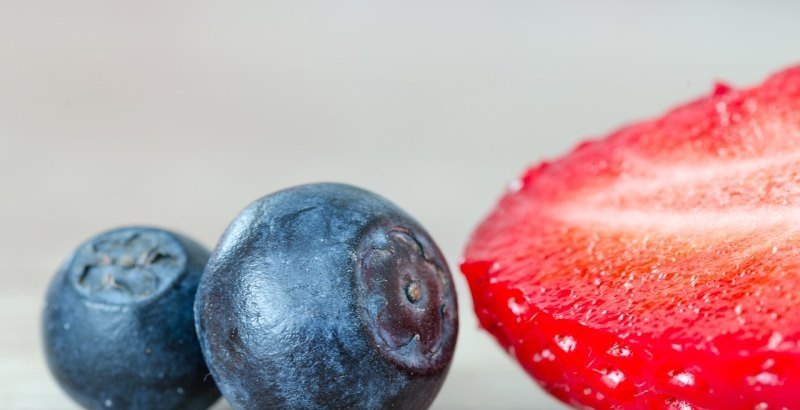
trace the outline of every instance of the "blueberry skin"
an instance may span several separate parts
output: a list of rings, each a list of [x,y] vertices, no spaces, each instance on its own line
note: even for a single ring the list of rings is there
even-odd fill
[[[266,196],[245,208],[227,229],[212,255],[198,290],[195,309],[198,334],[207,363],[221,391],[234,409],[422,409],[430,406],[446,377],[455,347],[458,328],[456,292],[445,259],[425,230],[413,219],[387,200],[364,190],[347,185],[326,183],[298,186]]]
[[[52,374],[64,390],[77,402],[88,409],[207,409],[218,399],[220,394],[208,374],[196,336],[193,312],[194,295],[209,254],[202,246],[187,238],[164,230],[142,227],[127,227],[110,231],[91,238],[77,249],[62,266],[53,280],[47,293],[42,325],[45,355]]]

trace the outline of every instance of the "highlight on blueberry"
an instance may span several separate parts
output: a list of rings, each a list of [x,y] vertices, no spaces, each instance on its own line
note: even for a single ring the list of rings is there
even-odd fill
[[[47,293],[42,325],[44,350],[51,372],[66,393],[87,409],[206,409],[219,398],[219,392],[208,374],[194,328],[193,303],[199,281],[209,254],[205,248],[184,236],[156,228],[126,227],[100,234],[83,243],[64,263],[51,283]]]
[[[436,244],[417,222],[393,204],[375,194],[348,185],[327,183],[305,185],[280,191],[252,203],[238,215],[225,232],[210,259],[198,291],[195,308],[198,335],[209,369],[233,409],[287,408],[410,409],[426,408],[433,402],[447,374],[454,351],[458,329],[457,300],[448,266]]]

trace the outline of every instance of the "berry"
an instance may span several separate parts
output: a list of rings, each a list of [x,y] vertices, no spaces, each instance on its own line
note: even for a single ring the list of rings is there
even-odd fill
[[[445,259],[425,230],[408,215],[381,197],[358,188],[337,184],[311,184],[280,191],[252,203],[233,220],[213,253],[199,288],[195,308],[199,339],[212,375],[234,409],[279,408],[323,409],[328,408],[369,409],[384,408],[413,409],[429,407],[445,379],[454,350],[458,326],[456,296]]]
[[[209,254],[202,246],[182,236],[155,228],[130,227],[113,230],[91,238],[77,249],[60,269],[49,287],[43,318],[43,339],[47,362],[58,383],[76,401],[88,409],[206,409],[218,399],[219,393],[207,372],[194,329],[193,303],[198,283]]]
[[[677,108],[662,117],[626,127],[601,140],[584,143],[564,157],[529,169],[512,187],[474,233],[466,249],[462,270],[469,281],[478,319],[544,388],[560,399],[577,407],[630,409],[651,408],[781,409],[800,404],[800,312],[796,307],[800,299],[800,238],[794,216],[800,208],[800,67],[777,74],[758,87],[740,90],[721,85],[709,96]]]

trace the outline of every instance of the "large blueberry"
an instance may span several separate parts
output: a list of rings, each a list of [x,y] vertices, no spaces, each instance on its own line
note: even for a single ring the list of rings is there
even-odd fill
[[[203,247],[185,237],[155,228],[130,227],[110,231],[89,239],[70,256],[54,278],[47,294],[43,318],[43,337],[47,362],[57,381],[72,398],[88,409],[206,409],[218,399],[219,393],[208,374],[196,336],[194,324],[193,303],[199,280],[209,255]]]
[[[458,327],[456,294],[445,259],[425,230],[407,214],[383,198],[361,189],[341,184],[311,184],[280,191],[256,201],[239,214],[226,231],[212,255],[199,288],[195,309],[199,337],[209,368],[224,395],[235,409],[295,408],[300,409],[417,409],[429,407],[444,381],[454,351]]]

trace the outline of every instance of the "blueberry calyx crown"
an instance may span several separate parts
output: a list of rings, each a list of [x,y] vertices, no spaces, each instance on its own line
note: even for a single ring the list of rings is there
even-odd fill
[[[452,339],[455,319],[452,314],[455,310],[454,297],[444,262],[435,256],[433,250],[421,242],[409,228],[397,227],[375,226],[362,237],[357,274],[357,278],[364,303],[366,326],[380,354],[393,364],[417,373],[436,371],[447,364],[449,358],[441,353],[442,347]]]
[[[123,229],[109,232],[92,239],[80,248],[71,263],[70,275],[73,286],[85,297],[92,301],[110,304],[124,304],[140,302],[154,297],[168,288],[181,274],[185,270],[186,260],[185,251],[175,238],[163,232],[141,229]]]

